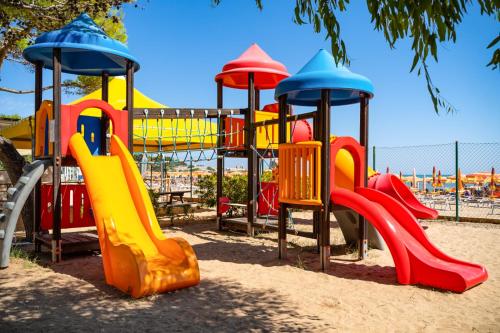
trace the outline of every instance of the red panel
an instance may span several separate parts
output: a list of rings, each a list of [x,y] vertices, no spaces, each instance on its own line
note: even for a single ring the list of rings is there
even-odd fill
[[[69,146],[69,140],[72,135],[78,132],[77,123],[80,113],[89,108],[97,108],[103,111],[111,120],[113,127],[114,134],[118,136],[124,142],[128,142],[128,116],[126,111],[115,110],[111,105],[104,101],[98,100],[86,100],[77,104],[71,105],[62,105],[61,112],[61,154],[64,156],[70,155]]]
[[[258,199],[258,215],[268,215],[277,216],[278,214],[278,183],[274,182],[262,182],[261,185],[262,190],[259,194]]]
[[[63,229],[87,227],[95,226],[89,198],[84,184],[61,184],[61,191],[62,214],[61,227]],[[42,209],[41,230],[47,230],[52,229],[53,209],[52,200],[53,186],[48,184],[43,184],[41,189],[42,193],[41,198]]]
[[[244,119],[238,118],[233,118],[227,117],[225,120],[225,132],[229,134],[225,136],[225,148],[235,148],[244,149],[244,133],[243,129],[245,124]]]

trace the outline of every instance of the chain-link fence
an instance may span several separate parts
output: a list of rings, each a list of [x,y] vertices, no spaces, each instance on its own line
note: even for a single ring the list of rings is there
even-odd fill
[[[423,203],[439,211],[440,216],[444,218],[463,221],[495,220],[500,222],[500,174],[495,172],[500,170],[500,143],[456,143],[429,145],[390,147],[373,147],[369,155],[372,168],[381,173],[392,173],[399,177],[416,195]],[[458,197],[454,194],[458,193]]]

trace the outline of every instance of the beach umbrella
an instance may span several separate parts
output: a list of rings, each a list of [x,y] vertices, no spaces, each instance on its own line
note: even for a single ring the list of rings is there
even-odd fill
[[[432,186],[435,187],[436,187],[436,168],[437,167],[433,166],[432,173]]]
[[[390,170],[388,165],[386,168],[386,173],[389,174]]]
[[[493,166],[491,172],[490,189],[492,192],[496,190],[495,173],[495,169]]]
[[[427,181],[425,173],[423,176],[423,180],[422,184],[423,183],[422,187],[422,191],[426,192],[425,191],[427,187],[426,185]]]
[[[400,170],[399,175],[400,180],[403,180],[402,172]]]
[[[437,186],[440,187],[442,186],[442,181],[441,170],[438,170],[437,182]]]
[[[459,191],[463,191],[464,187],[464,185],[462,179],[462,175],[460,167],[458,170],[458,176],[457,174],[458,182],[458,189]]]

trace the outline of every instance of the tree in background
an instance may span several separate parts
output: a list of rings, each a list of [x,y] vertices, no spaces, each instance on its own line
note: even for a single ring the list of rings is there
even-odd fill
[[[456,109],[442,96],[438,87],[433,83],[428,66],[429,54],[437,63],[438,59],[437,43],[450,42],[455,42],[457,37],[456,29],[469,9],[476,3],[479,7],[482,15],[491,16],[500,22],[500,0],[447,0],[421,0],[417,1],[401,0],[366,0],[366,4],[371,17],[371,21],[375,29],[383,33],[386,40],[391,48],[395,48],[397,41],[409,38],[412,42],[413,58],[410,73],[416,69],[419,76],[423,73],[425,77],[428,91],[432,100],[435,112],[439,113],[440,109],[450,113]],[[346,45],[341,35],[341,27],[338,17],[340,13],[348,11],[349,0],[295,0],[294,21],[297,25],[312,24],[315,32],[320,33],[323,28],[326,32],[326,38],[330,39],[332,54],[337,63],[350,64]],[[493,69],[498,69],[500,65],[500,50],[498,46],[500,39],[500,33],[485,47],[492,51],[492,58],[487,65]],[[261,11],[263,7],[263,0],[255,0],[257,6]],[[219,5],[223,0],[211,0],[214,5]]]
[[[2,0],[0,8],[0,72],[5,60],[15,62],[33,71],[33,66],[22,58],[22,51],[32,43],[37,36],[44,32],[61,28],[82,13],[87,12],[103,30],[111,37],[124,43],[128,40],[123,20],[123,13],[119,7],[124,3],[129,3],[135,0],[46,0],[41,1],[21,0]],[[86,94],[100,88],[100,77],[78,76],[73,80],[67,80],[62,83],[67,93],[80,94]],[[0,91],[20,94],[33,93],[33,90],[19,90],[6,87],[0,87]],[[44,86],[44,90],[52,88]]]
[[[247,203],[247,175],[231,175],[223,178],[223,194],[230,199],[232,203],[240,203],[242,204]],[[216,197],[216,190],[217,178],[216,173],[199,177],[196,183],[198,189],[194,191],[202,201],[202,204],[208,207],[215,207],[217,202]],[[230,207],[229,212],[231,214],[235,211],[235,207]]]

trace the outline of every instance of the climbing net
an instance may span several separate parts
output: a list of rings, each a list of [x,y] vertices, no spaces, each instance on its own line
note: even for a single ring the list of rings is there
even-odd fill
[[[226,137],[243,137],[243,126],[232,129],[233,118],[241,120],[234,111],[223,117],[221,110],[179,109],[160,109],[153,112],[145,108],[140,118],[134,120],[134,157],[138,164],[144,179],[149,188],[162,191],[181,190],[193,191],[193,173],[198,174],[209,173],[210,169],[200,169],[196,164],[217,160],[218,150],[226,148],[224,142]],[[228,122],[231,126],[222,132],[219,127]],[[218,140],[222,140],[222,144],[218,146]],[[238,149],[237,145],[232,149]]]
[[[265,226],[271,223],[272,218],[278,215],[278,156],[277,152],[278,148],[278,125],[266,125],[265,122],[256,128],[257,143],[257,147],[251,146],[251,149],[257,154],[259,163],[258,186],[258,214],[265,218],[264,223]],[[287,141],[292,142],[297,125],[296,121],[289,123],[289,138]],[[288,209],[287,227],[295,231],[295,226],[292,215],[292,211]]]
[[[245,135],[244,119],[237,110],[228,110],[223,114],[221,110],[190,109],[160,109],[152,110],[144,109],[142,115],[134,120],[134,155],[146,183],[150,189],[162,191],[185,190],[192,192],[196,187],[196,183],[192,180],[197,176],[214,171],[208,168],[202,169],[198,168],[197,163],[209,163],[220,157],[230,157],[245,149],[244,139]],[[257,154],[259,163],[258,184],[258,214],[265,218],[265,224],[269,223],[278,213],[278,187],[277,183],[278,173],[278,127],[275,123],[267,125],[264,123],[256,128],[256,139],[257,145],[249,147]],[[295,132],[296,123],[291,121],[289,133],[291,138]]]

